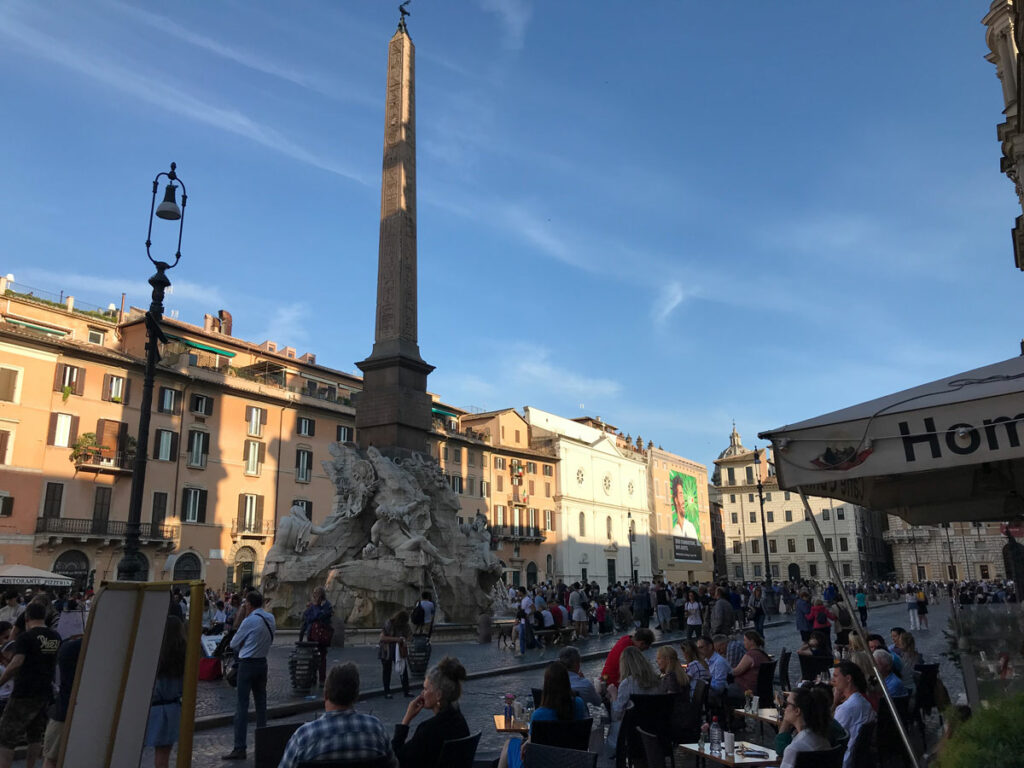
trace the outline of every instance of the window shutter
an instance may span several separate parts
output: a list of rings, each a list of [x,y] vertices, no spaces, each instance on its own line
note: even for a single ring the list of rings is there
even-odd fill
[[[99,419],[97,423],[96,433],[97,441],[100,447],[100,455],[105,458],[111,459],[115,456],[117,448],[117,436],[119,432],[119,422],[105,419]]]
[[[10,432],[5,430],[0,430],[0,464],[5,464],[9,440]]]
[[[200,523],[206,523],[207,490],[199,490],[199,498],[198,521]]]
[[[86,374],[86,369],[79,367],[77,371],[74,388],[74,394],[80,396],[83,394]]]
[[[237,519],[237,531],[241,532],[245,530],[245,504],[246,494],[239,494],[238,498]]]
[[[263,465],[265,462],[265,458],[266,448],[265,444],[261,442],[262,443],[258,443],[258,464]]]
[[[267,409],[261,408],[259,409],[260,417],[260,425],[267,425]]]
[[[191,494],[196,491],[187,488],[182,495],[180,512],[179,517],[182,521],[186,520],[187,515],[188,501]]]
[[[122,399],[122,405],[128,405],[130,401],[131,383],[132,380],[125,375],[124,380]]]
[[[55,441],[57,421],[58,414],[51,411],[48,430],[47,445],[51,446],[55,445]]]
[[[315,436],[315,428],[316,424],[315,419],[308,419],[309,427],[309,436]]]
[[[170,440],[171,440],[170,447],[171,460],[176,461],[178,457],[178,440],[179,436],[177,432],[172,432]]]
[[[252,406],[246,406],[245,413],[245,419],[246,423],[250,423],[252,418],[252,414],[253,408]]]
[[[205,416],[213,416],[213,398],[209,396],[206,396],[204,402],[204,410],[203,412]]]
[[[263,524],[264,498],[261,494],[260,496],[256,496],[256,531],[263,531]]]
[[[69,444],[73,445],[78,440],[79,421],[79,417],[76,415],[71,416],[71,421],[69,433]]]
[[[312,520],[313,510],[313,501],[305,501],[304,504],[306,515],[309,520]]]
[[[172,411],[174,415],[180,415],[182,411],[183,399],[181,390],[172,390],[173,394],[173,406]]]
[[[63,387],[62,383],[65,370],[67,366],[61,362],[56,365],[55,372],[54,385],[53,389],[58,392],[62,391]]]
[[[210,433],[202,433],[202,440],[201,451],[203,455],[208,455],[210,450]]]
[[[111,380],[112,376],[107,373],[103,373],[103,381],[101,393],[101,399],[104,401],[110,401]]]
[[[193,393],[190,397],[190,405],[189,410],[192,412],[201,412],[197,406],[201,402],[200,399],[201,396]]]
[[[166,387],[159,387],[158,392],[158,396],[155,403],[156,410],[159,412],[162,412],[165,395]]]
[[[11,517],[13,514],[13,509],[14,497],[10,496],[4,496],[0,501],[0,516],[7,517]]]
[[[243,443],[243,454],[242,458],[243,462],[248,462],[249,453],[250,449],[250,444],[252,441],[245,440]]]
[[[301,450],[296,450],[295,459],[295,467],[297,473],[300,468],[300,464],[301,456],[302,451]]]
[[[156,430],[154,437],[154,442],[153,446],[152,455],[154,459],[159,459],[160,436],[164,430]]]
[[[342,442],[342,435],[343,427],[340,425],[336,425],[336,442]]]
[[[127,451],[128,441],[128,424],[124,422],[118,422],[117,442],[116,449],[119,453],[123,453]],[[124,457],[127,461],[127,456]]]

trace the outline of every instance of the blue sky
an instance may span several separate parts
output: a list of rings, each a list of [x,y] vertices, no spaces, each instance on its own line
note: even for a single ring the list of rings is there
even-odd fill
[[[985,2],[530,2],[526,0],[413,1],[409,30],[417,49],[420,343],[425,359],[437,366],[429,387],[456,405],[491,409],[529,404],[568,416],[593,415],[708,465],[727,444],[733,418],[750,448],[757,432],[1018,354],[1022,274],[1014,269],[1009,231],[1018,210],[1011,184],[999,173],[1001,92],[984,40]],[[185,2],[176,4],[8,0],[0,8],[0,139],[5,149],[0,204],[4,249],[0,270],[29,285],[68,292],[95,304],[148,301],[144,243],[151,178],[174,159],[190,193],[181,261],[167,305],[188,322],[225,307],[234,314],[236,335],[316,352],[321,363],[349,371],[370,352],[373,332],[386,45],[395,28],[397,2]],[[173,252],[169,231],[153,248]]]

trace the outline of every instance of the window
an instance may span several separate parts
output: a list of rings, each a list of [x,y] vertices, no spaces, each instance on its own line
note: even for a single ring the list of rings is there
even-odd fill
[[[0,430],[0,465],[5,465],[9,464],[8,454],[11,444],[11,432],[8,430]]]
[[[784,494],[784,500],[788,501],[791,500],[791,494],[789,491],[785,491]]]
[[[252,406],[246,406],[246,410],[245,417],[247,425],[247,435],[257,437],[262,436],[262,427],[266,424],[267,418],[267,409]]]
[[[762,573],[761,572],[761,566],[758,564],[754,564],[753,569],[753,573],[754,577],[761,577]]]
[[[609,515],[606,519],[606,532],[608,540],[612,540],[613,536],[612,527],[612,519]]]
[[[457,463],[461,464],[462,452],[462,448],[458,446],[452,446],[452,459],[453,463]]]
[[[526,472],[530,474],[536,474],[537,466],[535,462],[526,462]]]
[[[773,523],[774,521],[774,515],[773,511],[769,510],[768,510],[766,514],[767,514],[767,522],[769,523]]]
[[[263,496],[254,494],[239,494],[237,528],[238,532],[262,533],[263,527],[263,509],[264,503]]]
[[[532,479],[528,481],[528,494],[532,496],[535,492],[535,481]]]
[[[980,570],[980,578],[987,581],[990,577],[990,572],[988,564],[982,564],[979,566]]]
[[[56,370],[54,386],[54,391],[63,392],[76,395],[82,395],[84,390],[85,376],[85,370],[82,368],[61,363],[56,365]]]
[[[731,467],[727,467],[728,485],[736,485],[735,474],[735,468]]]
[[[810,516],[808,512],[805,507],[804,514],[804,520],[806,521],[810,521]]]
[[[845,520],[845,508],[841,506],[836,508],[835,513],[836,511],[836,516],[838,520]]]
[[[465,481],[465,491],[466,495],[473,496],[475,495],[475,478],[471,477],[467,477]]]
[[[166,518],[167,511],[168,493],[157,491],[153,493],[153,497],[151,515],[151,521],[153,526],[159,526],[163,525]]]
[[[748,494],[748,501],[749,503],[753,503],[754,501],[754,495],[752,494]]]
[[[817,563],[809,563],[808,568],[809,576],[812,578],[816,578],[818,574],[817,573]]]
[[[927,581],[927,571],[925,566],[920,566],[920,564],[917,568],[917,581]]]
[[[778,564],[772,564],[771,567],[772,576],[775,578],[778,578],[780,574],[780,568]]]
[[[954,564],[947,564],[948,579],[955,581],[959,579],[957,566]]]
[[[63,484],[56,482],[47,482],[45,488],[43,508],[43,518],[59,518],[61,515],[63,492]]]
[[[498,475],[496,479],[497,480],[496,489],[499,493],[503,491],[503,476]]]
[[[244,472],[248,475],[259,475],[265,458],[265,447],[263,443],[257,441],[247,440],[244,444]]]
[[[843,577],[852,577],[852,571],[851,564],[847,563],[843,563]]]
[[[839,541],[840,545],[840,551],[844,552],[848,551],[848,537],[840,537]]]
[[[550,482],[545,482],[545,496],[546,498],[550,498],[551,494],[551,486]]]
[[[167,430],[159,429],[155,431],[153,454],[153,458],[162,461],[171,461],[175,459],[177,452],[177,433]]]
[[[20,369],[5,367],[0,367],[0,401],[13,402],[18,402],[20,393],[19,389],[20,373]]]
[[[313,506],[313,502],[305,499],[295,499],[293,502],[293,506],[298,506],[303,509],[303,511],[308,520],[312,520]]]
[[[582,511],[579,515],[579,534],[581,537],[585,536],[585,515]]]
[[[756,516],[756,512],[754,511],[750,511],[749,514],[749,522],[753,524],[757,522]]]
[[[79,417],[70,414],[60,413],[51,413],[50,418],[48,445],[60,447],[69,447],[78,439],[78,429]]]
[[[785,510],[784,516],[785,518],[785,522],[792,522],[793,519],[793,515],[791,510]]]
[[[742,565],[736,565],[734,569],[734,573],[735,577],[739,578],[743,578],[743,569]]]
[[[475,453],[472,449],[467,449],[466,457],[467,459],[467,466],[472,467],[476,465]]]
[[[205,523],[206,517],[207,490],[194,488],[185,488],[182,497],[181,519],[183,522],[196,523]]]
[[[501,526],[505,526],[505,507],[502,505],[495,505],[495,511],[496,525]]]
[[[176,415],[180,413],[181,397],[181,391],[166,387],[160,387],[158,399],[158,411],[162,413],[172,414]]]
[[[766,493],[765,494],[765,501],[770,502],[772,498],[771,493],[772,492],[768,492]]]
[[[806,540],[807,548],[807,552],[815,552],[815,540],[812,538],[807,538]]]
[[[822,520],[825,521],[829,521],[830,519],[830,511],[827,509],[823,509],[822,512]]]
[[[92,517],[93,523],[93,531],[97,533],[107,533],[107,528],[106,524],[109,518],[112,489],[109,487],[100,486],[95,488],[94,497],[94,505]]]
[[[481,480],[480,487],[480,498],[487,498],[489,495],[490,485],[487,481]]]
[[[545,530],[549,531],[553,530],[552,521],[552,510],[544,510],[544,520]]]
[[[730,503],[736,504],[736,495],[734,494],[730,494]]]
[[[105,335],[104,331],[89,328],[88,333],[88,342],[94,344],[102,345],[105,339]]]
[[[796,553],[796,540],[792,538],[787,538],[787,551],[791,553]]]
[[[550,465],[543,465],[543,475],[547,477],[553,477],[553,467]]]
[[[731,516],[731,523],[735,525],[738,524],[738,513],[732,511]]]
[[[768,543],[769,547],[769,552],[773,554],[777,552],[777,543],[775,539],[769,539]]]
[[[11,517],[13,513],[14,497],[5,492],[0,491],[0,517]]]
[[[308,417],[299,417],[297,420],[297,435],[302,436],[311,437],[315,436],[315,420]]]
[[[759,548],[760,542],[755,539],[751,539],[750,542],[751,548],[751,552],[755,554],[759,554]]]
[[[741,554],[742,550],[742,542],[738,540],[733,542],[733,554]]]
[[[448,477],[449,484],[452,489],[455,493],[462,494],[463,492],[463,478],[457,475],[453,475]]]
[[[123,376],[108,374],[104,374],[101,396],[102,400],[116,403],[127,404],[129,400],[130,388],[130,381]]]
[[[827,551],[832,552],[834,548],[833,545],[833,541],[832,537],[826,537],[825,540],[825,547]]]
[[[494,459],[494,468],[497,469],[502,470],[506,469],[506,458],[497,456]]]
[[[313,457],[312,451],[305,449],[297,449],[295,466],[296,470],[296,481],[306,483],[311,482]]]
[[[209,433],[198,430],[189,430],[188,457],[188,466],[195,468],[206,468],[210,443],[210,437]]]
[[[344,425],[337,425],[336,432],[336,441],[341,443],[354,441],[354,431],[352,427]]]
[[[746,466],[745,469],[746,478],[746,482],[753,484],[754,480],[753,466]]]

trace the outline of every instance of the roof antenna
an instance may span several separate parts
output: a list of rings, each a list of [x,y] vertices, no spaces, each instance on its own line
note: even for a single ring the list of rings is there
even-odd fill
[[[405,0],[399,5],[400,17],[398,28],[400,31],[407,32],[405,21],[405,17],[411,15],[407,8],[411,1],[412,0]]]

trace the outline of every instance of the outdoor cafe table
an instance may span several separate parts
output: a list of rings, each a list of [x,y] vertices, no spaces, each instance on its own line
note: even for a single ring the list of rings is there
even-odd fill
[[[735,714],[742,716],[746,718],[751,718],[774,727],[778,728],[780,721],[778,713],[778,708],[761,708],[755,712],[749,712],[743,709],[738,708],[734,710]]]
[[[678,748],[701,759],[706,759],[725,766],[742,766],[746,768],[769,767],[779,766],[782,761],[774,750],[743,741],[738,741],[734,744],[737,751],[741,746],[760,750],[768,754],[768,758],[760,757],[746,758],[734,751],[733,755],[728,756],[723,753],[716,755],[711,754],[710,743],[705,743],[703,751],[696,743],[678,745]]]
[[[504,715],[496,714],[493,716],[495,729],[499,733],[507,733],[519,735],[524,735],[529,733],[529,723],[521,720],[512,719],[507,721]]]

